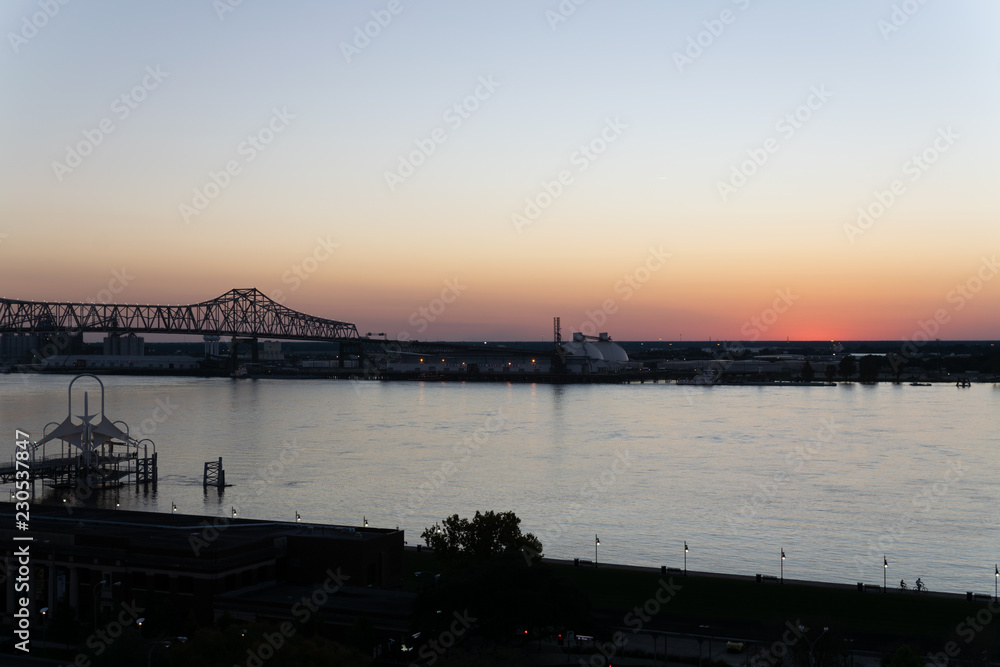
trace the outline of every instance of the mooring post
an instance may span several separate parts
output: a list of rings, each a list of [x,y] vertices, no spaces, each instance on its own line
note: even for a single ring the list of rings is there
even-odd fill
[[[222,457],[219,457],[217,462],[207,462],[204,464],[203,487],[214,486],[220,488],[224,488],[225,484],[225,474],[222,465]]]

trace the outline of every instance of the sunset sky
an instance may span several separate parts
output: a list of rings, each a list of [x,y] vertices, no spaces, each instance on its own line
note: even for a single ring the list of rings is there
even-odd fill
[[[711,2],[564,0],[285,2],[210,0],[73,2],[12,0],[0,4],[1,28],[0,296],[33,300],[192,304],[237,287],[256,287],[297,311],[356,323],[360,331],[431,340],[547,340],[556,314],[567,332],[590,322],[619,340],[900,339],[939,322],[933,339],[993,339],[1000,310],[1000,205],[996,196],[1000,147],[1000,6],[993,0],[845,0],[834,3],[716,0]]]

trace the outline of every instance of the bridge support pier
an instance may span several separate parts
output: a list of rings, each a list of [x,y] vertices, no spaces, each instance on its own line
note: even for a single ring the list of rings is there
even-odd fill
[[[238,366],[238,349],[240,345],[250,345],[250,361],[255,363],[259,361],[259,342],[257,337],[244,338],[233,336],[231,346],[231,363],[234,368]]]
[[[339,368],[356,368],[360,369],[363,367],[365,358],[363,341],[340,341],[338,345],[339,351],[338,357],[339,359],[338,364]]]

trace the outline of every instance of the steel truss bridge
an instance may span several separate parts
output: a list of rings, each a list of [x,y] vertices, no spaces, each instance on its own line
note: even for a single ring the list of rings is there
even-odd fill
[[[274,301],[255,288],[232,290],[214,299],[190,305],[139,305],[29,301],[0,298],[0,333],[27,333],[42,334],[95,332],[209,335],[241,337],[255,341],[262,338],[285,340],[338,341],[356,340],[360,338],[355,324],[311,316],[288,308]]]

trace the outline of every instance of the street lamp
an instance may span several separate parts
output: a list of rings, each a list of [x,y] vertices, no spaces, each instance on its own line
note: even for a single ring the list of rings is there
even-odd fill
[[[1000,582],[1000,566],[995,564],[995,600],[998,598],[997,591],[998,582]]]
[[[147,667],[151,666],[151,657],[154,647],[161,646],[168,649],[171,645],[171,641],[162,640],[160,641],[155,641],[151,643],[147,652]]]
[[[786,557],[782,547],[780,554],[780,562],[781,568],[780,575],[780,581],[783,585],[783,563]]]
[[[687,571],[687,567],[686,563],[688,551],[688,545],[686,541],[684,543],[684,574],[686,577]]]
[[[95,584],[92,590],[92,604],[94,613],[94,617],[93,621],[95,631],[97,628],[97,592],[99,588],[108,582],[105,580],[101,580]]]
[[[811,641],[806,637],[809,647],[809,655],[810,667],[815,667],[814,648],[815,645],[819,640],[829,629],[828,627],[824,627],[822,633],[813,640]],[[802,625],[799,625],[799,630],[804,634],[809,630]]]
[[[298,511],[296,511],[295,514],[295,520],[296,522],[300,522],[301,521],[301,517]]]
[[[815,667],[814,650],[814,646],[819,640],[829,629],[828,627],[824,627],[822,632],[816,639],[811,641],[806,636],[806,641],[808,642],[809,650],[809,661],[810,667]],[[803,636],[809,629],[800,624],[798,627]]]
[[[369,524],[368,523],[366,516],[363,516],[363,527],[367,528]]]
[[[887,592],[886,591],[886,581],[887,569],[888,565],[886,556],[884,555],[884,561],[883,584],[883,593]]]
[[[39,610],[41,616],[42,634],[42,642],[44,645],[45,639],[46,623],[46,619],[48,611],[49,611],[48,607],[44,607]]]
[[[598,565],[598,546],[600,545],[600,541],[598,536],[599,535],[595,534],[595,552],[594,567],[596,568]]]
[[[175,503],[173,502],[171,503],[172,507],[172,513],[176,513],[177,509],[178,509]]]

